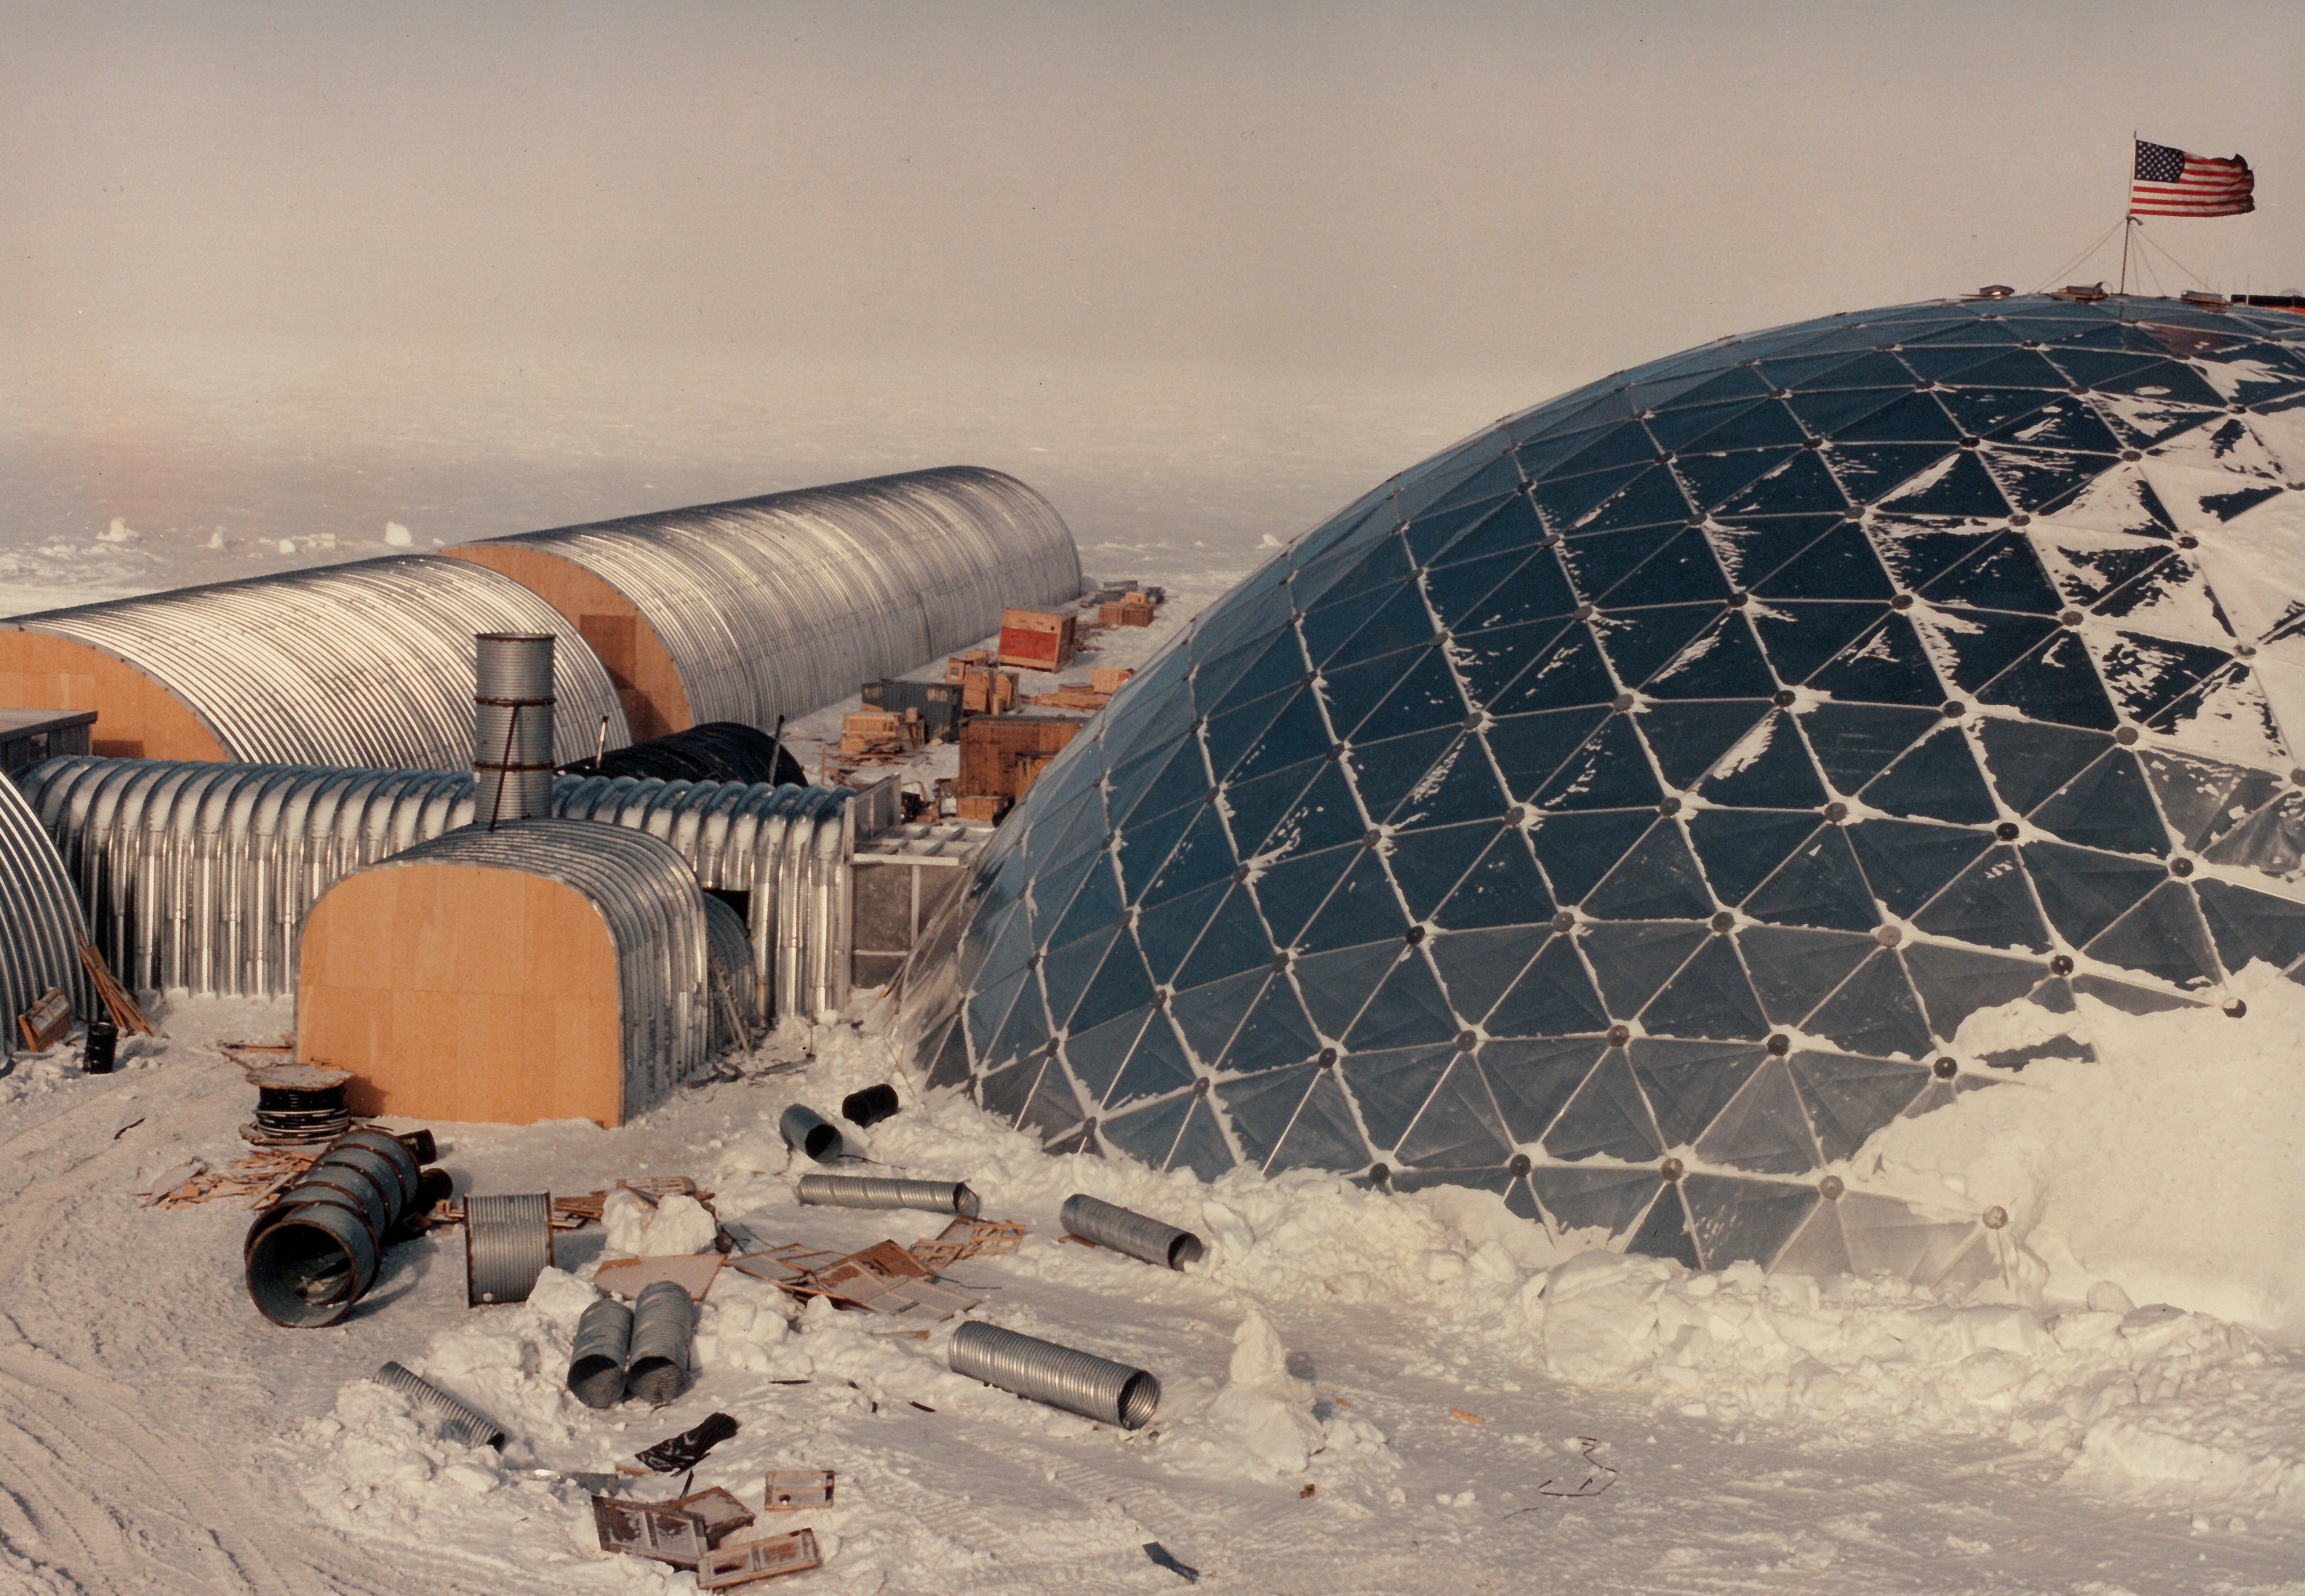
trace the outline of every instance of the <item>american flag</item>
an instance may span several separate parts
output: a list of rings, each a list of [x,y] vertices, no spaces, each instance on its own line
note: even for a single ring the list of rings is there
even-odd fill
[[[2135,167],[2128,213],[2138,216],[2212,216],[2245,214],[2253,211],[2253,173],[2241,157],[2207,157],[2139,140],[2136,141]]]

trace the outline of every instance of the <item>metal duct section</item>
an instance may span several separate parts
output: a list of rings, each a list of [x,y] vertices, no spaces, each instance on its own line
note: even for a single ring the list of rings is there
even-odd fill
[[[508,821],[544,817],[550,813],[554,768],[554,636],[547,634],[483,634],[477,636],[472,760],[477,812],[491,827]]]
[[[560,634],[562,731],[553,756],[560,762],[591,755],[603,715],[611,747],[632,739],[614,683],[581,635],[548,603],[510,579],[466,561],[426,556],[373,559],[0,620],[0,673],[16,677],[38,702],[100,710],[93,734],[98,751],[173,758],[287,762],[385,769],[463,768],[470,761],[476,634]]]
[[[123,982],[137,989],[185,989],[199,995],[278,997],[294,990],[297,932],[319,896],[348,873],[474,822],[474,777],[468,771],[370,771],[277,766],[71,758],[50,760],[23,774],[24,791],[62,865],[67,904],[74,887],[88,908],[97,943]],[[849,896],[854,825],[850,789],[562,777],[552,786],[555,816],[651,834],[674,847],[705,889],[744,897],[750,1023],[765,1025],[782,1014],[828,1019],[846,1004],[853,939]]]
[[[855,692],[860,681],[901,673],[997,631],[1002,607],[1067,604],[1080,593],[1079,558],[1071,534],[1050,505],[1026,485],[995,471],[955,466],[477,542],[446,553],[502,571],[550,599],[592,641],[634,702],[634,734],[644,738],[718,719],[770,727],[779,714],[799,715]]]
[[[531,819],[489,830],[464,827],[355,871],[330,889],[329,901],[317,905],[308,930],[312,937],[358,934],[357,915],[338,904],[356,902],[355,884],[383,870],[455,866],[534,877],[574,890],[597,914],[613,947],[621,1116],[626,1121],[659,1102],[707,1064],[710,1051],[705,911],[694,875],[685,862],[666,843],[637,832],[556,819]],[[393,990],[390,976],[378,988],[318,993],[310,959],[299,972],[299,1045],[320,1048],[362,1080],[373,1082],[378,1065],[412,1063],[396,1048],[371,1046],[377,1060],[361,1059],[346,1042],[375,1032],[363,1016]],[[464,1061],[471,1069],[517,1069],[516,1060]],[[446,1042],[449,1057],[472,1040],[456,1035]]]
[[[59,853],[16,786],[0,777],[0,1060],[13,1055],[16,1016],[48,990],[60,988],[73,998],[76,1010],[89,1013],[78,947],[86,935],[81,910]]]

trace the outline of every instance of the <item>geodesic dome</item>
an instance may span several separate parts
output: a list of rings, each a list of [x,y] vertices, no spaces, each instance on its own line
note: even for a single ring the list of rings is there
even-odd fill
[[[2018,998],[2069,1011],[2081,994],[2132,1012],[2226,1001],[2229,973],[2257,959],[2293,969],[2305,947],[2305,320],[2276,311],[2051,296],[1926,304],[1826,318],[1714,344],[1614,377],[1505,420],[1388,483],[1272,558],[1132,680],[1040,780],[974,877],[944,993],[915,984],[919,1063],[1045,1139],[1199,1170],[1305,1166],[1500,1190],[1520,1213],[1686,1261],[1941,1269],[1954,1237],[1884,1239],[1901,1221],[1820,1176],[1878,1128],[2025,1065],[1961,1048],[1964,1019]]]

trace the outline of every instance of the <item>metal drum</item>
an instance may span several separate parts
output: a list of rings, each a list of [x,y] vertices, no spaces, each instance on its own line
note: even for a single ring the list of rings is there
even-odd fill
[[[612,1298],[603,1296],[586,1308],[579,1321],[573,1345],[566,1387],[586,1405],[602,1410],[616,1405],[625,1395],[627,1364],[634,1322],[633,1309]]]

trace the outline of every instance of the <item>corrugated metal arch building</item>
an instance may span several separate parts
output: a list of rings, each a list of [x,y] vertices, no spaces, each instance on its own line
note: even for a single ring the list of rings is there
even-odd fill
[[[62,860],[29,805],[9,780],[0,777],[0,1061],[12,1056],[15,1040],[15,1017],[42,994],[59,987],[78,999],[85,995],[78,949],[86,937],[80,906]]]
[[[444,551],[448,557],[498,570],[542,596],[590,642],[617,682],[636,740],[723,719],[765,727],[854,693],[862,681],[908,669],[997,631],[1002,607],[1065,604],[1079,595],[1080,560],[1070,531],[1047,500],[1018,480],[982,467],[952,466],[475,542]]]
[[[615,686],[600,661],[554,608],[514,580],[465,560],[413,555],[286,573],[0,620],[0,702],[38,708],[98,709],[92,746],[101,755],[404,769],[469,766],[472,752],[475,633],[557,633],[557,758],[566,762],[593,752],[604,715],[611,747],[632,740]]]

